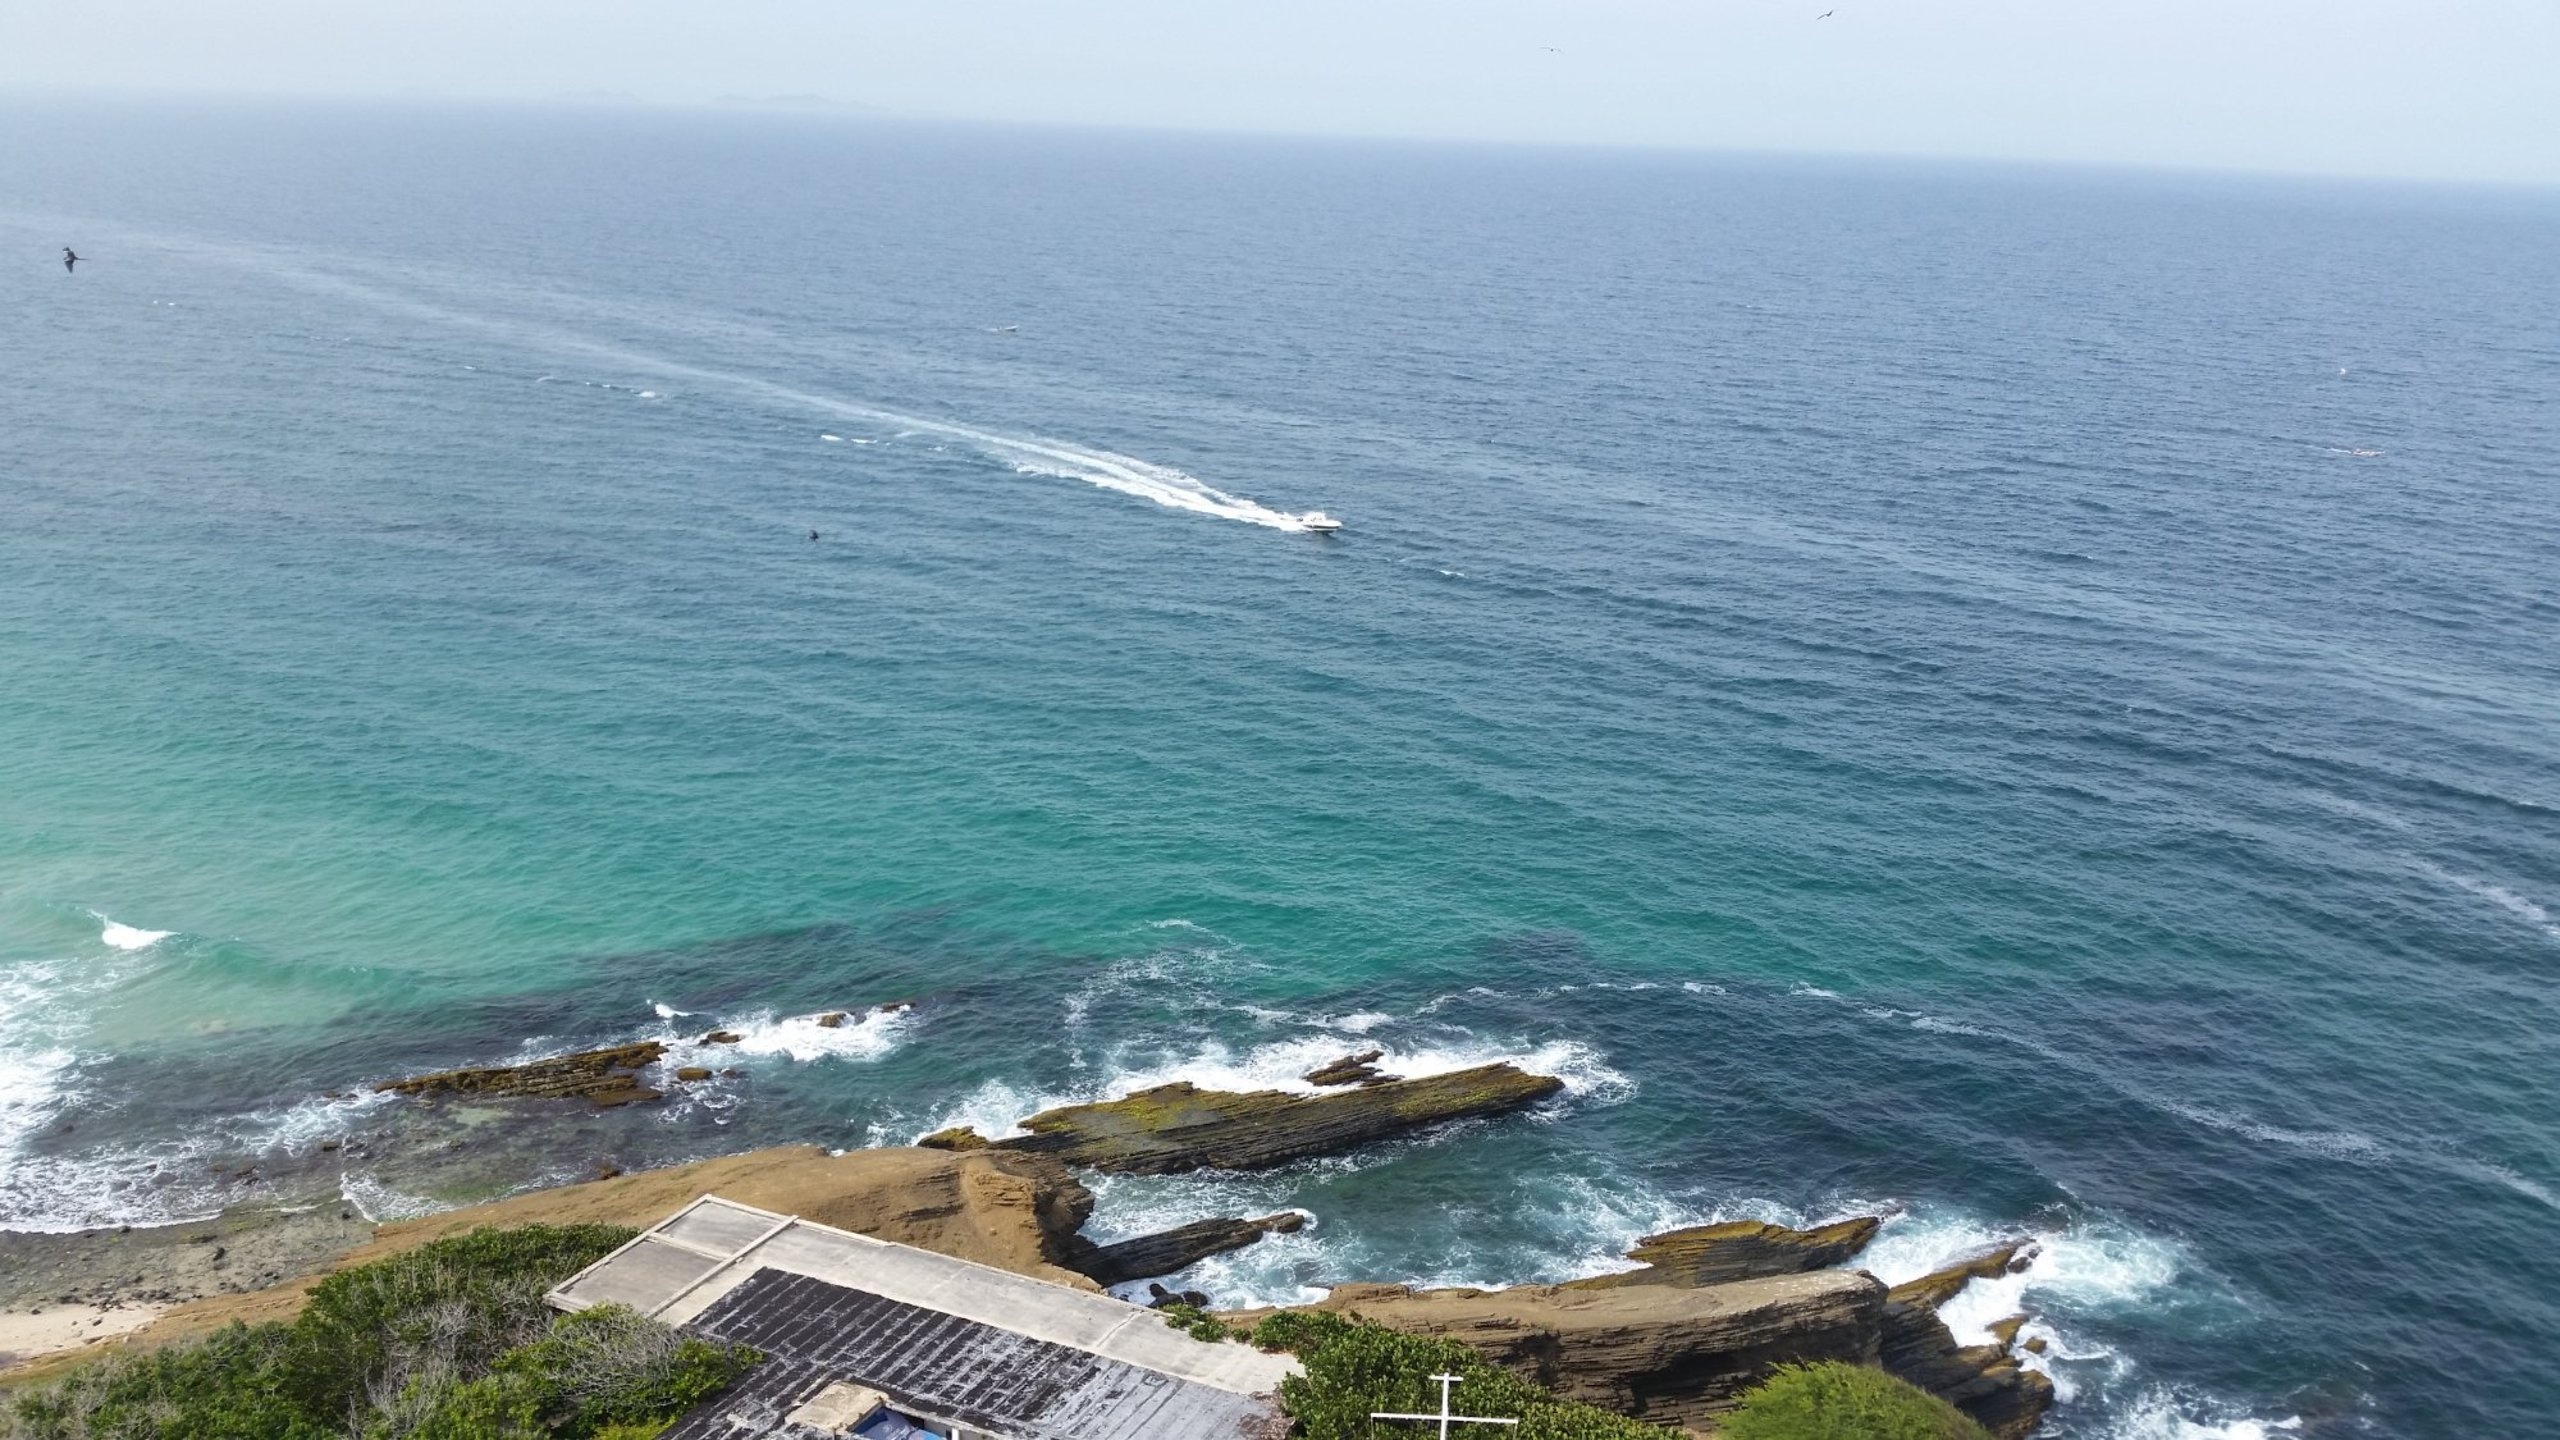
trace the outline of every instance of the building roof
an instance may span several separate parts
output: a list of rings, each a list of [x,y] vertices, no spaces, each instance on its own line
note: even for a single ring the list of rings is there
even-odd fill
[[[668,1433],[664,1440],[739,1440],[790,1435],[784,1416],[807,1394],[834,1380],[851,1378],[886,1395],[901,1410],[953,1422],[1015,1440],[1263,1440],[1283,1434],[1287,1425],[1272,1400],[1209,1387],[1134,1365],[799,1274],[762,1269],[684,1327],[690,1332],[753,1346],[770,1357],[744,1385],[700,1408]]]
[[[1100,1295],[706,1196],[557,1287],[546,1298],[561,1309],[617,1302],[689,1331],[752,1345],[770,1357],[738,1387],[679,1423],[666,1440],[736,1440],[793,1434],[783,1415],[829,1381],[848,1380],[878,1389],[905,1408],[1015,1440],[1220,1440],[1280,1433],[1285,1426],[1272,1395],[1296,1362],[1236,1344],[1199,1342],[1171,1328],[1154,1312]]]

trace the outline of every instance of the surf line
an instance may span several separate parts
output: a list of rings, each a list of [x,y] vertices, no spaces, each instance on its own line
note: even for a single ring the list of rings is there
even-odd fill
[[[309,290],[451,326],[497,335],[521,345],[590,358],[803,409],[961,443],[1017,472],[1073,479],[1177,509],[1296,533],[1310,530],[1301,517],[1222,490],[1179,469],[1094,446],[1042,437],[1012,435],[848,401],[755,376],[692,364],[513,319],[477,314],[324,271],[266,249],[152,236],[159,245],[201,258],[257,270]]]

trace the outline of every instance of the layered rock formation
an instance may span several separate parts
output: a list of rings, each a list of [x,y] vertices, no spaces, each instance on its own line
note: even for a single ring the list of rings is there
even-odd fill
[[[1102,1285],[1172,1275],[1214,1255],[1249,1246],[1272,1233],[1294,1233],[1304,1225],[1306,1216],[1292,1210],[1254,1219],[1238,1218],[1203,1219],[1169,1230],[1102,1246],[1078,1239],[1066,1248],[1064,1264]]]
[[[584,1098],[602,1108],[662,1098],[662,1092],[640,1083],[639,1072],[658,1062],[667,1048],[660,1042],[650,1041],[547,1058],[519,1065],[462,1068],[376,1084],[376,1091],[414,1095],[452,1094],[512,1098]]]
[[[1702,1429],[1781,1363],[1826,1360],[1872,1363],[1879,1352],[1886,1294],[1883,1284],[1859,1271],[1821,1271],[1694,1288],[1667,1284],[1584,1290],[1568,1286],[1532,1286],[1492,1292],[1468,1289],[1417,1291],[1390,1285],[1338,1286],[1314,1308],[1347,1312],[1394,1329],[1462,1341],[1490,1361],[1575,1400],[1664,1425]]]
[[[1882,1224],[1876,1217],[1862,1217],[1802,1231],[1765,1222],[1745,1221],[1690,1227],[1643,1238],[1627,1257],[1644,1263],[1644,1268],[1570,1282],[1570,1288],[1600,1289],[1645,1283],[1696,1287],[1824,1269],[1839,1265],[1864,1250]]]
[[[1936,1311],[1974,1278],[1996,1278],[2025,1263],[2031,1248],[2022,1244],[2004,1247],[1897,1286],[1887,1293],[1879,1360],[1890,1373],[1948,1400],[2003,1440],[2020,1440],[2034,1429],[2053,1402],[2053,1385],[2045,1375],[2025,1367],[2014,1348],[2022,1316],[1994,1327],[1993,1343],[1961,1347]]]
[[[1501,1063],[1419,1079],[1395,1080],[1317,1096],[1282,1091],[1218,1092],[1179,1081],[1112,1101],[1047,1110],[1022,1122],[1029,1136],[989,1142],[964,1128],[927,1137],[921,1144],[948,1149],[986,1148],[1051,1156],[1070,1166],[1109,1173],[1170,1174],[1205,1168],[1253,1170],[1354,1148],[1368,1142],[1456,1119],[1508,1112],[1553,1096],[1563,1082]]]
[[[1701,1430],[1780,1364],[1833,1360],[1875,1365],[1954,1404],[2003,1440],[2025,1440],[2054,1398],[2049,1380],[2024,1366],[2013,1348],[2024,1316],[1995,1328],[1995,1343],[1960,1347],[1936,1311],[1974,1278],[1996,1278],[2024,1262],[2027,1246],[2008,1246],[1890,1289],[1864,1272],[1830,1268],[1862,1251],[1881,1223],[1872,1217],[1803,1230],[1751,1221],[1702,1226],[1645,1238],[1629,1256],[1649,1262],[1643,1269],[1550,1286],[1416,1291],[1394,1285],[1339,1285],[1314,1308],[1349,1312],[1392,1328],[1464,1341],[1487,1359],[1572,1398],[1665,1425]]]

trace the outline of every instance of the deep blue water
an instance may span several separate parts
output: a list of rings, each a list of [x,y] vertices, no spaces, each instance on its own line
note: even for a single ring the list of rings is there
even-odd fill
[[[237,1159],[392,1213],[565,1173],[791,1139],[868,1144],[1168,1077],[1272,1082],[1369,1043],[1411,1070],[1523,1055],[1573,1081],[1559,1110],[1268,1176],[1109,1184],[1103,1229],[1298,1203],[1321,1223],[1205,1269],[1220,1299],[1282,1298],[1329,1279],[1507,1282],[1591,1272],[1644,1231],[1718,1217],[1895,1213],[1874,1263],[1896,1277],[2008,1233],[2042,1237],[2033,1273],[1958,1303],[1974,1323],[2025,1305],[2054,1343],[2060,1436],[2526,1435],[2560,1414],[2560,586],[2560,197],[2224,179],[557,112],[0,108],[0,588],[0,1222],[47,1227],[184,1215],[237,1198],[208,1168]],[[744,1077],[512,1145],[505,1125],[434,1134],[390,1106],[319,1098],[398,1072],[725,1024],[749,1033]],[[824,1033],[793,1015],[907,995],[915,1013]],[[341,1178],[318,1140],[389,1129]],[[1287,528],[1316,506],[1349,522],[1330,540]]]

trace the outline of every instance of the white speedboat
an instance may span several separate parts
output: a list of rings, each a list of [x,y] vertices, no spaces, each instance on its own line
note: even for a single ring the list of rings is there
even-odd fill
[[[1307,532],[1321,534],[1330,534],[1339,531],[1343,523],[1319,510],[1307,512],[1298,518],[1298,524]]]

